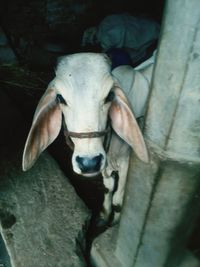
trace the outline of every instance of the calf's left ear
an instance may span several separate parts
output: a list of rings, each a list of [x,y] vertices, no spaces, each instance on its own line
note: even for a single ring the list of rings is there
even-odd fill
[[[140,129],[128,103],[128,101],[122,90],[118,87],[117,86],[114,90],[115,94],[115,97],[111,105],[109,112],[110,117],[112,126],[116,133],[128,144],[132,147],[136,154],[142,161],[147,163],[149,161],[147,149]]]

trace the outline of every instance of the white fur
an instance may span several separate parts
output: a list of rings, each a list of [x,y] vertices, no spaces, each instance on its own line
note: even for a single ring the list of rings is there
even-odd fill
[[[37,126],[37,121],[44,109],[48,107],[48,101],[52,100],[58,93],[62,96],[68,105],[60,104],[55,109],[54,118],[60,118],[62,112],[66,124],[69,131],[78,132],[82,132],[105,131],[111,106],[111,102],[105,103],[105,99],[114,85],[123,88],[125,94],[128,99],[133,110],[136,118],[144,115],[146,102],[148,97],[149,90],[149,86],[151,78],[153,63],[147,64],[144,69],[135,70],[129,66],[121,66],[117,68],[111,73],[109,60],[104,54],[88,53],[80,53],[67,56],[62,58],[57,66],[55,79],[51,82],[45,94],[41,100],[36,110],[31,130],[26,143],[23,159],[23,169],[25,170],[31,167],[35,161],[36,156],[40,153],[54,140],[58,133],[59,129],[54,130],[54,124],[60,126],[56,121],[48,130],[53,132],[52,136],[48,137],[48,131],[44,131],[42,142],[42,147],[39,152],[35,157],[31,155],[31,151],[35,151],[30,148],[32,132],[36,133],[32,130]],[[112,205],[118,206],[122,206],[125,185],[128,168],[130,152],[130,146],[113,131],[111,138],[109,150],[106,154],[103,145],[103,141],[104,137],[79,139],[80,138],[72,138],[74,145],[74,150],[72,158],[72,163],[74,171],[79,174],[86,175],[82,173],[76,160],[76,156],[83,157],[94,157],[100,154],[103,154],[100,171],[102,173],[104,184],[107,189],[104,200],[103,209],[99,216],[107,222],[111,213]],[[113,194],[114,186],[115,182],[112,174],[118,172],[119,180],[116,192]],[[114,216],[114,221],[118,221],[120,213],[115,211]],[[122,101],[128,104],[121,93]],[[144,145],[142,140],[142,150]],[[146,161],[146,155],[143,160]],[[128,127],[126,123],[125,127]]]

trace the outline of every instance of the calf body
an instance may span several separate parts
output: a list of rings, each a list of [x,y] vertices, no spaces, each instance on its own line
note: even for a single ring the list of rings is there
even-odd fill
[[[113,212],[112,223],[116,223],[119,219],[122,206],[125,187],[127,175],[129,164],[129,160],[131,151],[131,147],[113,132],[109,150],[107,154],[107,158],[108,162],[107,166],[103,172],[104,185],[108,188],[105,195],[102,212],[101,211],[100,217],[107,220],[110,216],[111,212]],[[155,58],[155,54],[151,58],[136,68],[135,69],[128,65],[120,66],[113,70],[112,73],[114,79],[118,85],[122,88],[125,94],[129,101],[129,104],[136,118],[138,119],[144,116],[146,109],[146,105],[149,93],[150,85]],[[118,177],[118,183],[117,187],[114,193],[115,184],[116,176],[115,178],[116,172]]]
[[[104,222],[108,221],[113,207],[115,212],[114,221],[118,221],[120,208],[122,204],[125,184],[127,174],[130,149],[133,148],[138,157],[145,162],[148,162],[148,153],[141,133],[127,97],[131,91],[127,86],[125,94],[120,87],[119,78],[121,71],[115,74],[111,72],[109,59],[104,54],[92,53],[80,53],[63,57],[58,64],[56,71],[56,77],[49,85],[38,105],[34,116],[32,125],[25,146],[23,157],[23,170],[28,170],[34,163],[45,148],[54,141],[60,131],[63,118],[66,129],[74,148],[72,159],[73,170],[78,174],[89,177],[102,173],[105,187],[105,196],[103,206],[100,217]],[[109,123],[113,131],[109,133],[110,141],[107,152],[104,145]],[[114,180],[118,176],[118,185],[116,188]],[[147,98],[148,93],[147,91],[145,98]],[[136,114],[140,116],[144,114]]]

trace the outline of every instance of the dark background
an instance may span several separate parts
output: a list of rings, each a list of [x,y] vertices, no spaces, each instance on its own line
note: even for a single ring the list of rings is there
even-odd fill
[[[70,53],[77,52],[80,48],[81,39],[84,31],[87,27],[97,26],[105,16],[118,13],[128,13],[135,16],[142,16],[152,18],[160,22],[162,17],[163,8],[164,4],[164,0],[158,0],[148,1],[144,0],[136,1],[130,1],[126,0],[122,1],[116,0],[117,1],[112,0],[108,1],[104,0],[100,1],[84,0],[44,0],[28,1],[22,0],[10,1],[2,1],[0,10],[1,22],[3,28],[12,43],[13,48],[19,59],[27,63],[38,70],[39,67],[51,67],[53,55],[47,55],[47,51],[44,50],[44,46],[49,42],[52,42],[61,44],[66,53]]]

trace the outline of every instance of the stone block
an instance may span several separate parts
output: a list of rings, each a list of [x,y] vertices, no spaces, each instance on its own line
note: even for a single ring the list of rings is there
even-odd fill
[[[0,167],[1,178],[0,183],[0,210],[1,232],[7,247],[13,267],[73,267],[77,267],[86,266],[82,256],[77,252],[80,252],[76,242],[83,242],[86,223],[89,218],[89,211],[77,195],[75,191],[54,160],[47,154],[41,156],[35,167],[26,173],[22,172],[21,167],[19,153],[15,163],[10,159],[1,162]]]

